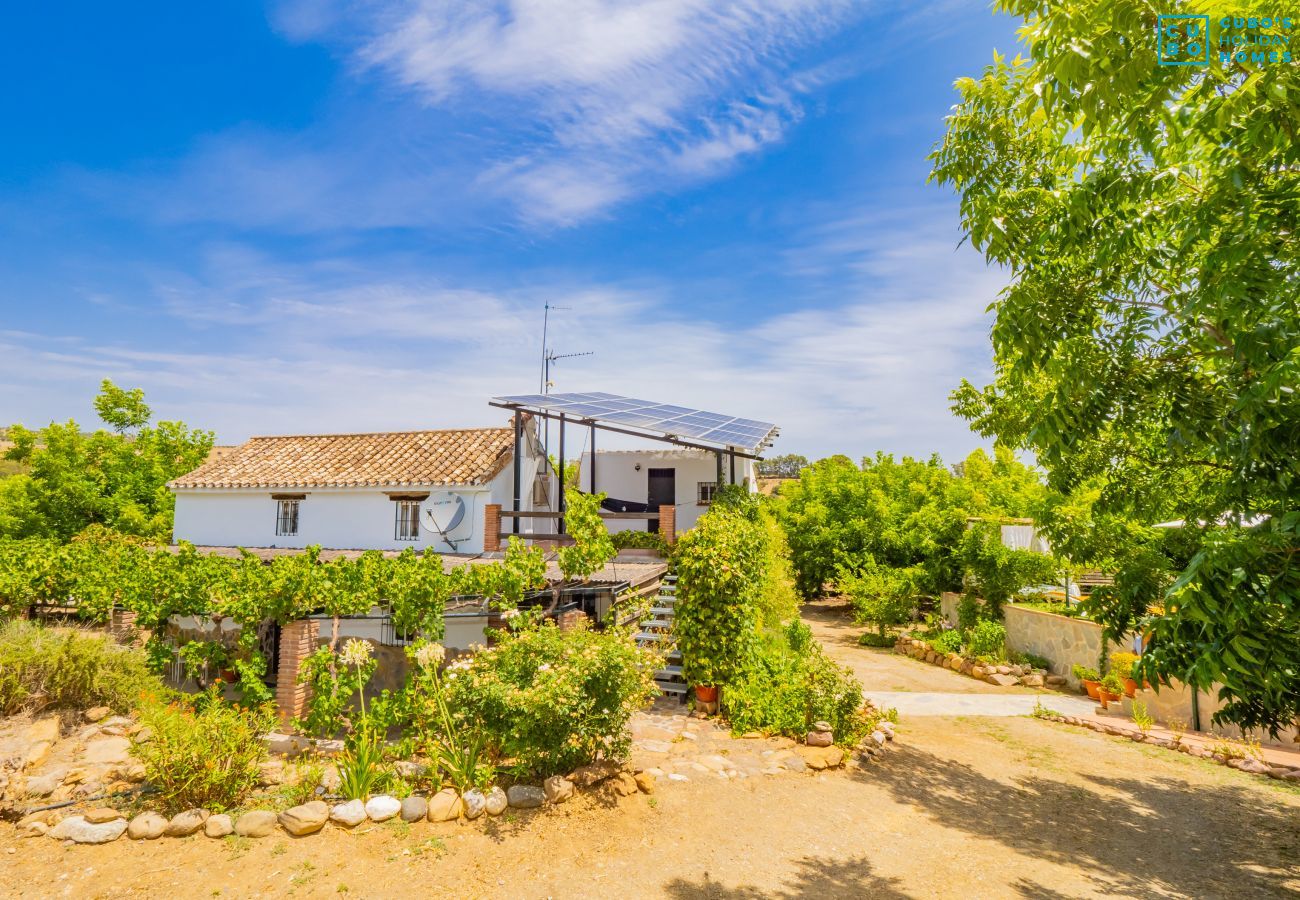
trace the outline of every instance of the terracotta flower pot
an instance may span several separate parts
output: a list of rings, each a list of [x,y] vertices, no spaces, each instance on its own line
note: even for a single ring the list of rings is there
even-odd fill
[[[1093,680],[1083,680],[1082,683],[1089,698],[1096,700],[1100,700],[1099,692],[1100,690],[1100,682]]]
[[[1122,695],[1109,692],[1103,687],[1098,686],[1099,699],[1103,706],[1107,706],[1112,702],[1116,702],[1122,699]]]
[[[1124,680],[1125,695],[1131,698],[1135,697],[1137,688],[1137,684],[1135,680],[1130,678]]]
[[[696,700],[706,703],[712,703],[717,701],[718,693],[718,687],[715,685],[697,685],[693,688]]]

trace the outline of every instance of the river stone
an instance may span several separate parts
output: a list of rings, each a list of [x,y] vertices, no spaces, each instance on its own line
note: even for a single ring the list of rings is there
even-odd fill
[[[428,821],[433,822],[451,821],[459,818],[463,809],[463,804],[460,797],[453,788],[445,788],[429,799],[427,813]]]
[[[203,828],[210,814],[207,809],[192,809],[177,814],[169,822],[164,833],[170,837],[185,837],[193,834]]]
[[[278,818],[276,813],[264,810],[256,810],[242,814],[235,823],[235,834],[244,837],[259,838],[268,836],[273,833],[278,823]]]
[[[579,768],[569,775],[569,779],[580,788],[589,788],[602,781],[612,777],[620,771],[619,764],[605,759]]]
[[[561,803],[571,799],[574,793],[574,786],[573,782],[559,775],[548,777],[543,783],[543,790],[547,801],[553,803]]]
[[[610,780],[614,792],[620,796],[629,796],[638,793],[639,786],[635,777],[630,772],[620,772],[616,777]]]
[[[377,822],[386,821],[395,817],[401,812],[402,806],[400,801],[390,795],[378,795],[371,798],[365,805],[365,811],[370,819]]]
[[[329,818],[330,810],[327,804],[322,801],[313,801],[290,808],[280,813],[279,822],[286,831],[295,836],[303,836],[312,834],[320,830]]]
[[[125,818],[118,818],[109,822],[95,824],[87,822],[82,816],[74,816],[63,820],[49,830],[48,836],[60,840],[69,840],[81,844],[102,844],[117,840],[128,828]]]
[[[520,785],[511,785],[507,792],[507,800],[510,807],[524,809],[536,808],[541,806],[545,799],[545,793],[542,788],[532,785]]]
[[[234,828],[231,816],[224,814],[210,815],[204,824],[204,833],[207,837],[214,838],[221,838],[233,833]]]
[[[806,736],[806,745],[814,747],[826,747],[833,745],[833,733],[826,731],[809,731]]]
[[[109,716],[111,712],[110,708],[106,706],[98,706],[86,710],[83,715],[85,719],[88,723],[97,723]]]
[[[147,811],[139,814],[130,821],[127,832],[129,837],[134,840],[152,840],[162,837],[168,823],[167,818],[153,811]]]
[[[1044,682],[1043,676],[1035,674],[1031,674],[1029,675],[1025,675],[1020,678],[1020,683],[1025,686],[1032,687],[1039,687],[1043,686]]]
[[[366,805],[359,799],[354,799],[349,801],[335,805],[330,811],[330,820],[345,827],[354,827],[367,820]]]
[[[122,817],[121,813],[110,807],[96,807],[82,814],[86,822],[93,824],[101,824],[113,821]]]
[[[647,794],[652,794],[655,788],[656,778],[652,772],[648,771],[641,771],[635,775],[635,780],[638,787],[641,791]]]
[[[870,739],[874,742],[877,747],[883,748],[888,740],[888,736],[883,731],[877,730],[870,733]]]
[[[841,748],[833,746],[824,748],[805,747],[796,747],[796,751],[809,768],[820,770],[837,767],[843,763],[844,753]]]
[[[500,815],[505,811],[509,804],[507,794],[498,786],[493,786],[486,795],[485,804],[486,813],[491,816],[496,816]]]
[[[428,801],[424,796],[411,795],[401,800],[400,815],[403,821],[410,822],[417,822],[427,819]]]
[[[483,792],[477,789],[471,789],[463,794],[461,798],[463,804],[465,817],[471,820],[476,819],[487,811],[487,799]]]

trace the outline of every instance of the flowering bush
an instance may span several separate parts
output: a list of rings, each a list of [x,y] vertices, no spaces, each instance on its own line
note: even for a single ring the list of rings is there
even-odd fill
[[[333,737],[341,731],[352,733],[361,729],[351,716],[351,703],[354,697],[360,698],[363,718],[365,713],[364,690],[377,665],[373,657],[373,647],[365,640],[349,639],[341,652],[336,654],[329,646],[322,646],[304,660],[299,673],[299,680],[312,686],[308,714],[300,726],[307,732],[324,737]]]
[[[257,787],[260,764],[267,754],[260,735],[275,726],[274,708],[246,709],[226,704],[220,698],[217,686],[193,700],[180,700],[167,704],[150,697],[141,706],[141,722],[154,730],[149,742],[133,744],[130,752],[144,765],[148,782],[157,789],[162,810],[169,813],[196,808],[218,811],[236,808]]]
[[[544,776],[566,772],[601,757],[617,759],[626,756],[631,742],[626,726],[632,714],[654,696],[653,672],[660,663],[655,654],[637,647],[626,630],[618,629],[596,632],[584,627],[564,631],[550,624],[497,635],[497,645],[451,663],[443,677],[450,709],[463,729],[481,728],[490,744],[520,774]]]

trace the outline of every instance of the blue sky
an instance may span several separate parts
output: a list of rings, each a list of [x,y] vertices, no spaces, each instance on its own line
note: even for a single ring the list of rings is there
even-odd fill
[[[988,378],[988,306],[1004,279],[959,242],[955,198],[926,181],[926,153],[941,135],[955,77],[978,73],[996,49],[1013,50],[1015,23],[978,2],[846,3],[829,0],[460,0],[391,3],[29,5],[10,10],[0,62],[0,118],[8,135],[0,150],[0,421],[93,420],[90,401],[102,377],[144,388],[159,415],[214,429],[227,444],[257,434],[493,425],[488,396],[536,389],[543,303],[571,306],[551,321],[558,352],[596,351],[558,367],[556,390],[607,390],[779,422],[778,452],[964,454],[980,442],[948,411],[947,394],[962,377]]]

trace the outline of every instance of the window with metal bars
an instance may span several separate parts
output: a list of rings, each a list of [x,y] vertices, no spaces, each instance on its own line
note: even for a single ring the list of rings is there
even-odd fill
[[[298,534],[299,528],[299,500],[277,500],[276,536],[293,536]]]
[[[717,487],[716,482],[698,482],[698,489],[697,502],[701,505],[712,504]]]
[[[400,500],[395,503],[395,539],[402,541],[414,541],[419,539],[419,521],[421,505],[419,501],[409,500]]]

